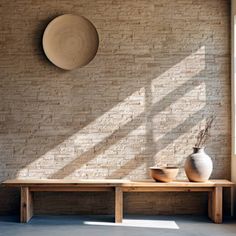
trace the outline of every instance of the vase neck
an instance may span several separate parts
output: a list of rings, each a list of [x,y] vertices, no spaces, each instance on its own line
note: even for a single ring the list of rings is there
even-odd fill
[[[196,153],[203,153],[204,151],[204,147],[200,148],[196,147],[193,147],[193,152]]]

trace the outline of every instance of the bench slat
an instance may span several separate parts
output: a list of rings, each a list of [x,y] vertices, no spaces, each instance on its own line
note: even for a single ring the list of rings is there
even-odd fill
[[[160,187],[177,187],[175,188],[182,187],[214,187],[219,186],[226,187],[230,187],[234,185],[233,183],[227,180],[210,180],[206,182],[190,182],[185,180],[166,183],[155,182],[154,180],[144,180],[136,181],[117,179],[93,179],[75,180],[55,179],[15,179],[11,180],[7,180],[2,183],[2,185],[7,186],[21,187],[22,186],[55,186],[53,187],[60,186],[66,186],[70,187],[77,186],[86,186],[109,187],[113,187],[117,186],[128,187],[155,187],[153,188]]]

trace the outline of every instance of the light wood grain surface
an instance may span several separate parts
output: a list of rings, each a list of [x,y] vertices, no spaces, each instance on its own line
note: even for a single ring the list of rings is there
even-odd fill
[[[19,186],[17,187],[26,186],[36,186],[40,185],[47,186],[59,186],[57,185],[64,186],[77,185],[84,186],[89,185],[89,186],[93,185],[100,186],[114,186],[135,187],[213,187],[217,186],[228,187],[233,186],[233,183],[227,180],[221,179],[213,179],[206,182],[190,182],[186,180],[171,182],[167,183],[157,182],[151,179],[135,181],[130,180],[116,179],[80,179],[76,180],[58,179],[13,179],[11,180],[7,180],[2,183],[2,185],[9,186]]]

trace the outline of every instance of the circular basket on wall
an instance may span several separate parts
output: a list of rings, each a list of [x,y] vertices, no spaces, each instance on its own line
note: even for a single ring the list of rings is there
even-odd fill
[[[76,15],[69,14],[65,14],[57,17],[51,21],[45,29],[42,42],[44,51],[47,57],[52,63],[61,68],[67,70],[72,70],[84,66],[90,62],[95,56],[98,50],[99,40],[97,31],[95,27],[89,20],[84,17]]]

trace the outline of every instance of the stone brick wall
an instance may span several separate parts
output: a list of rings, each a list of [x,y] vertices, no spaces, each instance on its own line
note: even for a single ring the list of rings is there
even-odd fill
[[[122,178],[139,179],[149,177],[148,168],[155,164],[175,164],[180,166],[179,178],[186,178],[183,169],[183,163],[192,150],[198,131],[204,126],[206,117],[215,112],[216,118],[206,150],[214,162],[213,178],[230,178],[230,172],[230,8],[229,0],[106,0],[22,0],[8,1],[0,0],[0,29],[0,181],[12,178]],[[46,26],[54,17],[65,13],[81,14],[91,20],[98,30],[100,43],[97,55],[91,63],[80,69],[72,71],[64,71],[51,64],[44,55],[41,44],[42,33]],[[129,213],[164,214],[205,213],[207,208],[199,207],[206,203],[206,196],[202,194],[190,194],[172,193],[150,194],[126,194],[125,211]],[[104,214],[114,212],[112,195],[106,193],[74,194],[61,193],[56,195],[52,193],[37,193],[35,207],[37,213],[99,213]],[[19,191],[0,188],[0,214],[18,212]]]

